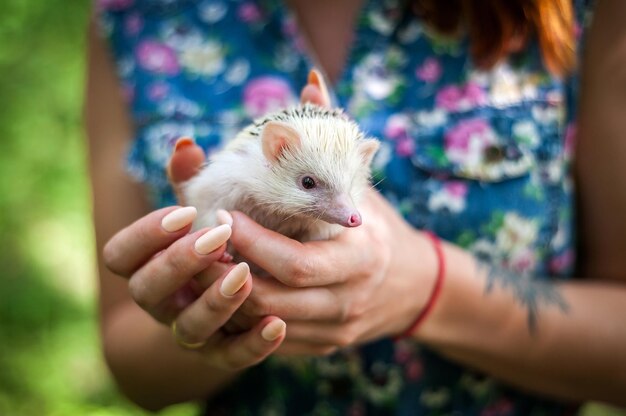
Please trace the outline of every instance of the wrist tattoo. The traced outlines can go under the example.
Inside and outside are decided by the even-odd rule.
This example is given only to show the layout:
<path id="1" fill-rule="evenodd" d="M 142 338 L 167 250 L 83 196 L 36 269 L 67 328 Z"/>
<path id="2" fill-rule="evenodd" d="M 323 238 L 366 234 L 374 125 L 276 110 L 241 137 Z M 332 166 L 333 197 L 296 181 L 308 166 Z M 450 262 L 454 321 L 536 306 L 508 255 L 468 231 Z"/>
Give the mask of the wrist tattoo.
<path id="1" fill-rule="evenodd" d="M 505 291 L 509 291 L 520 305 L 527 310 L 527 321 L 529 330 L 532 335 L 536 332 L 540 309 L 544 307 L 557 307 L 562 313 L 567 314 L 569 310 L 569 306 L 556 286 L 551 282 L 532 279 L 529 275 L 517 273 L 507 269 L 481 261 L 477 261 L 478 272 L 486 276 L 485 294 L 489 294 L 493 290 L 496 285 Z"/>

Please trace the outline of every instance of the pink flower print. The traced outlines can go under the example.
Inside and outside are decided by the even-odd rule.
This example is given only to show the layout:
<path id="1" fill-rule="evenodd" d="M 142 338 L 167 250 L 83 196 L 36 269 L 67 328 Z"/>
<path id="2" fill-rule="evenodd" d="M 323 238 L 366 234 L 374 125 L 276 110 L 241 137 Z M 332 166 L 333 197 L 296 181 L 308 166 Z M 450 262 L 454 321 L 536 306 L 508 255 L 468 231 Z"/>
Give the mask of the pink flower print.
<path id="1" fill-rule="evenodd" d="M 405 373 L 407 380 L 411 381 L 415 381 L 419 380 L 422 376 L 423 372 L 423 365 L 417 358 L 408 362 L 405 366 Z"/>
<path id="2" fill-rule="evenodd" d="M 285 108 L 295 100 L 288 83 L 277 77 L 266 76 L 253 79 L 245 87 L 243 94 L 244 107 L 249 116 L 254 117 L 259 117 L 269 112 Z"/>
<path id="3" fill-rule="evenodd" d="M 284 21 L 283 23 L 282 30 L 284 34 L 291 37 L 296 35 L 298 33 L 298 29 L 296 20 L 295 20 L 294 16 L 288 16 Z"/>
<path id="4" fill-rule="evenodd" d="M 444 145 L 446 154 L 450 161 L 474 166 L 480 164 L 484 157 L 484 150 L 490 145 L 496 142 L 496 138 L 488 123 L 485 120 L 478 118 L 461 121 L 446 133 L 444 139 Z"/>
<path id="5" fill-rule="evenodd" d="M 461 90 L 455 86 L 447 86 L 440 89 L 436 96 L 435 101 L 437 106 L 449 111 L 453 111 L 457 109 L 462 98 L 463 98 Z"/>
<path id="6" fill-rule="evenodd" d="M 169 75 L 176 75 L 180 70 L 180 68 L 174 51 L 168 46 L 162 43 L 154 41 L 143 41 L 138 46 L 136 52 L 139 65 L 149 71 Z"/>
<path id="7" fill-rule="evenodd" d="M 164 99 L 168 94 L 170 89 L 168 84 L 160 82 L 156 82 L 149 86 L 147 91 L 147 95 L 150 100 L 157 101 Z"/>
<path id="8" fill-rule="evenodd" d="M 535 254 L 532 250 L 527 248 L 523 248 L 514 252 L 510 254 L 510 258 L 511 257 L 507 263 L 507 266 L 516 272 L 521 274 L 529 272 L 536 264 L 536 258 Z"/>
<path id="9" fill-rule="evenodd" d="M 125 19 L 124 24 L 125 31 L 127 35 L 135 35 L 139 33 L 143 27 L 143 20 L 141 16 L 137 13 L 133 13 Z"/>
<path id="10" fill-rule="evenodd" d="M 465 210 L 466 206 L 466 197 L 468 190 L 467 184 L 460 181 L 449 181 L 444 183 L 442 189 L 431 194 L 428 201 L 428 207 L 431 212 L 436 212 L 443 209 L 447 210 L 452 213 L 459 213 Z"/>
<path id="11" fill-rule="evenodd" d="M 407 137 L 401 139 L 397 142 L 396 149 L 396 154 L 401 157 L 409 157 L 414 153 L 415 147 L 413 140 Z"/>
<path id="12" fill-rule="evenodd" d="M 121 10 L 130 7 L 134 2 L 134 0 L 97 0 L 96 6 L 98 10 Z"/>
<path id="13" fill-rule="evenodd" d="M 479 137 L 486 133 L 490 128 L 487 122 L 482 119 L 476 118 L 474 119 L 464 120 L 459 122 L 458 124 L 448 131 L 445 137 L 445 146 L 446 150 L 468 150 L 469 148 L 471 139 L 475 137 Z"/>
<path id="14" fill-rule="evenodd" d="M 583 34 L 583 30 L 581 26 L 578 22 L 574 22 L 574 28 L 573 26 L 574 34 L 574 35 L 577 41 L 581 39 Z"/>
<path id="15" fill-rule="evenodd" d="M 511 401 L 505 398 L 501 398 L 496 402 L 489 405 L 482 410 L 481 416 L 504 416 L 510 414 L 514 411 L 514 407 Z"/>
<path id="16" fill-rule="evenodd" d="M 568 250 L 558 256 L 554 257 L 549 263 L 549 269 L 551 273 L 560 274 L 569 270 L 572 266 L 574 262 L 574 253 L 572 250 Z"/>
<path id="17" fill-rule="evenodd" d="M 413 357 L 412 348 L 408 343 L 400 341 L 394 344 L 394 359 L 396 363 L 402 364 L 406 362 Z"/>
<path id="18" fill-rule="evenodd" d="M 241 4 L 238 10 L 238 16 L 240 20 L 246 23 L 256 23 L 260 21 L 262 17 L 262 13 L 256 4 L 249 2 Z"/>
<path id="19" fill-rule="evenodd" d="M 477 83 L 473 82 L 469 82 L 464 89 L 464 96 L 469 106 L 474 107 L 486 104 L 487 100 L 487 97 L 485 92 Z"/>
<path id="20" fill-rule="evenodd" d="M 427 83 L 433 83 L 437 81 L 441 77 L 442 71 L 442 67 L 438 60 L 434 58 L 427 58 L 422 64 L 421 66 L 417 68 L 415 73 L 417 78 Z"/>
<path id="21" fill-rule="evenodd" d="M 444 184 L 444 188 L 447 193 L 452 197 L 457 198 L 463 198 L 467 195 L 468 187 L 466 183 L 459 181 L 450 181 Z"/>
<path id="22" fill-rule="evenodd" d="M 398 139 L 406 137 L 408 133 L 410 122 L 409 117 L 403 114 L 393 114 L 387 119 L 384 131 L 384 135 L 390 139 Z"/>
<path id="23" fill-rule="evenodd" d="M 483 105 L 487 102 L 487 97 L 485 91 L 477 84 L 473 82 L 470 82 L 462 87 L 451 85 L 440 89 L 435 99 L 436 105 L 449 111 L 462 111 L 471 109 L 471 108 Z"/>
<path id="24" fill-rule="evenodd" d="M 566 127 L 564 143 L 564 152 L 566 156 L 571 156 L 574 148 L 577 135 L 577 126 L 575 122 L 570 122 Z"/>

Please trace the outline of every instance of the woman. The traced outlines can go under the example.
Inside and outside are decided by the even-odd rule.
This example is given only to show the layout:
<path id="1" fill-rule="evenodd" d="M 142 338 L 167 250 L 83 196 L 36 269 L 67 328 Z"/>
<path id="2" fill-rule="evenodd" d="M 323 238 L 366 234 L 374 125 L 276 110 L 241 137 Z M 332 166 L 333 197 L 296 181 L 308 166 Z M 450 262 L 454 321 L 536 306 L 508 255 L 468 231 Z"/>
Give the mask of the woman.
<path id="1" fill-rule="evenodd" d="M 101 40 L 92 32 L 87 107 L 98 248 L 104 253 L 100 268 L 103 343 L 108 364 L 123 391 L 143 408 L 158 409 L 175 402 L 208 398 L 207 413 L 303 413 L 488 414 L 568 413 L 581 401 L 593 399 L 625 405 L 626 331 L 618 320 L 626 308 L 625 220 L 626 192 L 606 185 L 626 175 L 620 160 L 624 77 L 620 76 L 626 32 L 619 18 L 626 6 L 617 1 L 599 1 L 581 69 L 584 78 L 574 171 L 569 169 L 576 83 L 562 80 L 573 71 L 571 6 L 565 1 L 507 2 L 455 2 L 449 9 L 435 2 L 289 1 L 299 25 L 275 2 L 142 1 L 104 0 L 103 20 L 124 85 L 129 112 L 117 89 L 112 63 Z M 224 214 L 225 227 L 189 233 L 195 210 L 170 206 L 150 211 L 174 203 L 164 169 L 177 137 L 191 134 L 203 149 L 212 149 L 255 116 L 290 103 L 312 63 L 325 70 L 338 100 L 370 134 L 382 138 L 383 146 L 374 162 L 381 195 L 370 191 L 361 207 L 364 224 L 332 241 L 300 244 L 264 229 L 239 213 Z M 204 156 L 199 148 L 182 141 L 169 169 L 174 183 L 190 178 Z M 227 238 L 245 258 L 267 270 L 275 279 L 255 279 L 245 267 L 220 264 Z M 147 182 L 155 202 L 149 204 L 118 164 L 133 136 L 130 170 Z M 258 323 L 245 333 L 231 336 L 219 329 L 232 317 L 242 315 Z M 577 178 L 578 228 L 582 250 L 574 275 L 574 206 L 571 181 Z M 312 77 L 302 99 L 329 105 L 321 80 Z M 429 238 L 421 229 L 430 230 L 447 242 Z"/>

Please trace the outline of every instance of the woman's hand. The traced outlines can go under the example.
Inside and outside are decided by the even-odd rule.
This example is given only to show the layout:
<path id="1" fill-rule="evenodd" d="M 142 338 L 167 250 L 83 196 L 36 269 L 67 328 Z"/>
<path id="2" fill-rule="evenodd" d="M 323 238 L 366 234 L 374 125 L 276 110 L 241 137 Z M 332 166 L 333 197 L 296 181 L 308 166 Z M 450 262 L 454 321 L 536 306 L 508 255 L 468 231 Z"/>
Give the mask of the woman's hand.
<path id="1" fill-rule="evenodd" d="M 192 207 L 169 207 L 150 213 L 120 231 L 108 241 L 103 251 L 104 262 L 111 271 L 129 279 L 129 288 L 132 299 L 144 310 L 161 323 L 172 326 L 173 335 L 181 346 L 196 350 L 205 356 L 214 367 L 229 369 L 240 369 L 256 364 L 277 348 L 284 338 L 285 323 L 274 316 L 266 316 L 245 332 L 235 335 L 227 335 L 221 329 L 251 293 L 252 284 L 247 263 L 227 266 L 219 261 L 224 255 L 227 241 L 231 234 L 230 223 L 211 229 L 205 228 L 189 234 L 192 223 L 196 216 L 196 209 Z M 189 139 L 180 139 L 168 167 L 169 174 L 174 186 L 192 177 L 204 159 L 204 152 Z"/>
<path id="2" fill-rule="evenodd" d="M 428 239 L 411 228 L 382 197 L 372 190 L 367 193 L 360 208 L 363 218 L 363 225 L 353 229 L 347 229 L 333 240 L 302 243 L 290 239 L 260 226 L 241 213 L 233 213 L 234 221 L 231 242 L 238 253 L 271 274 L 275 279 L 255 279 L 255 288 L 239 312 L 252 316 L 276 315 L 285 320 L 289 329 L 279 352 L 286 354 L 314 355 L 331 353 L 340 348 L 398 334 L 407 329 L 419 313 L 431 292 L 437 271 L 436 255 Z"/>
<path id="3" fill-rule="evenodd" d="M 133 300 L 155 319 L 167 325 L 175 325 L 174 335 L 182 346 L 195 349 L 218 368 L 240 369 L 257 363 L 279 346 L 284 336 L 285 328 L 284 322 L 273 316 L 267 316 L 247 332 L 234 336 L 227 336 L 220 329 L 251 293 L 252 284 L 247 264 L 243 263 L 227 269 L 205 290 L 193 277 L 204 272 L 209 273 L 212 265 L 216 263 L 224 253 L 226 242 L 232 232 L 228 223 L 212 229 L 204 229 L 188 234 L 196 212 L 194 207 L 175 208 L 169 207 L 151 213 L 122 230 L 107 243 L 104 250 L 104 257 L 107 267 L 115 273 L 129 279 L 129 288 Z"/>

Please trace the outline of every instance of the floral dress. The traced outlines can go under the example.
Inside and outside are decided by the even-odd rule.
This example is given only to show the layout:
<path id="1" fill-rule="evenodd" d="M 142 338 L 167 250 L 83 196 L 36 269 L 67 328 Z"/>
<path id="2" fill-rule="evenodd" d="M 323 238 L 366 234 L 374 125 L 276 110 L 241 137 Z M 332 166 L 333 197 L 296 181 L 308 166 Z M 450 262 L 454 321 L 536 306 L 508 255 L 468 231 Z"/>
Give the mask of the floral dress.
<path id="1" fill-rule="evenodd" d="M 545 70 L 536 44 L 489 70 L 476 69 L 469 57 L 467 39 L 449 39 L 432 32 L 398 0 L 368 0 L 358 19 L 347 65 L 333 89 L 334 99 L 370 134 L 383 142 L 373 162 L 376 187 L 415 228 L 430 230 L 490 263 L 515 272 L 520 280 L 570 277 L 574 261 L 573 204 L 570 157 L 575 129 L 572 119 L 576 83 L 555 78 Z M 294 18 L 279 0 L 99 0 L 96 5 L 102 33 L 108 38 L 136 127 L 136 136 L 129 150 L 129 171 L 148 185 L 157 207 L 175 203 L 164 169 L 178 136 L 191 136 L 209 153 L 221 147 L 253 118 L 295 103 L 312 65 Z M 359 348 L 346 349 L 331 357 L 287 359 L 274 356 L 243 374 L 236 383 L 206 404 L 207 414 L 240 415 L 375 415 L 565 415 L 572 407 L 548 398 L 526 394 L 494 379 L 450 361 L 414 341 L 381 340 Z M 538 318 L 529 303 L 530 320 Z"/>

